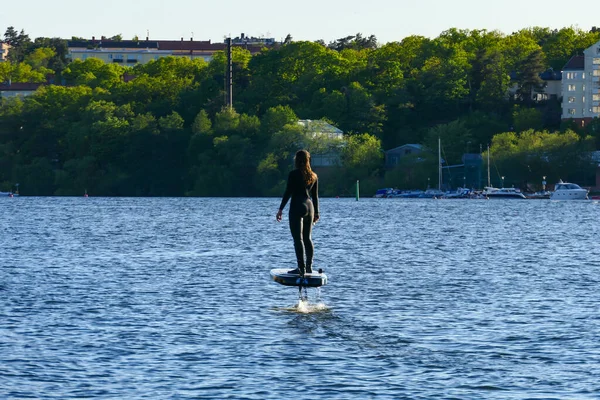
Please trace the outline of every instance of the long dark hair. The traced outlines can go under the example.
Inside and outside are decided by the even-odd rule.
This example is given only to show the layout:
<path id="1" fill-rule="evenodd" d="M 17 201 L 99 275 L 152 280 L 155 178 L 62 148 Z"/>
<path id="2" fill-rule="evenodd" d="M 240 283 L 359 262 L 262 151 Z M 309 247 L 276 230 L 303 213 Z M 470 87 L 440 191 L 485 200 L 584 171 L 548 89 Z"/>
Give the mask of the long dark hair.
<path id="1" fill-rule="evenodd" d="M 305 184 L 309 185 L 313 183 L 317 180 L 317 176 L 312 170 L 310 164 L 310 155 L 308 151 L 304 150 L 299 150 L 295 155 L 294 159 L 295 163 L 295 168 L 301 171 Z"/>

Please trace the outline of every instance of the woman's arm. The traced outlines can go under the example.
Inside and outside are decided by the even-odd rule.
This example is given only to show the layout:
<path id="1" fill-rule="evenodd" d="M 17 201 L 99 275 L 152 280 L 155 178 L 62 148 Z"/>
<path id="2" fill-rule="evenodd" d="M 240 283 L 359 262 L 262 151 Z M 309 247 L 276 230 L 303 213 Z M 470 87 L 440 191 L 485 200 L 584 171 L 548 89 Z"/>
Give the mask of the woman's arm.
<path id="1" fill-rule="evenodd" d="M 318 189 L 318 177 L 311 189 L 311 198 L 313 203 L 315 215 L 314 216 L 313 222 L 317 222 L 319 219 L 319 208 Z"/>
<path id="2" fill-rule="evenodd" d="M 290 172 L 288 176 L 288 178 L 285 191 L 278 211 L 276 215 L 276 220 L 281 222 L 283 210 L 288 202 L 291 195 L 291 184 L 292 172 Z"/>

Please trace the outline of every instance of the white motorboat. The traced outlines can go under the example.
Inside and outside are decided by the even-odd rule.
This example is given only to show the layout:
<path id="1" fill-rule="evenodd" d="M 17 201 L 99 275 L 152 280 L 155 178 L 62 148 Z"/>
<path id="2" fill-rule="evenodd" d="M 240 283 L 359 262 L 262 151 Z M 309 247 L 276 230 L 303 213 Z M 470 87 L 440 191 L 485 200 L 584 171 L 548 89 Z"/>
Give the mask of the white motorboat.
<path id="1" fill-rule="evenodd" d="M 582 188 L 578 185 L 573 183 L 563 182 L 561 181 L 555 185 L 555 189 L 550 196 L 550 200 L 588 200 L 588 190 Z"/>

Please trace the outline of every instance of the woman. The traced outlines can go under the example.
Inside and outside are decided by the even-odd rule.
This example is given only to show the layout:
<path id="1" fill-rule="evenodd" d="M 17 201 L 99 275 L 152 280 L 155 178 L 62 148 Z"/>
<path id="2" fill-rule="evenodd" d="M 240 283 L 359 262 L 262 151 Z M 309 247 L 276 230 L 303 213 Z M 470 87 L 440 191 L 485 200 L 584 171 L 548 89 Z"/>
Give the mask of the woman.
<path id="1" fill-rule="evenodd" d="M 288 272 L 294 274 L 298 274 L 302 276 L 306 273 L 312 273 L 312 267 L 314 251 L 313 243 L 311 237 L 312 225 L 319 220 L 318 197 L 318 176 L 311 170 L 310 163 L 310 154 L 305 150 L 299 150 L 296 154 L 294 159 L 295 163 L 295 169 L 289 173 L 287 184 L 276 218 L 279 223 L 282 219 L 282 212 L 291 196 L 289 215 L 289 224 L 294 243 L 295 250 L 298 268 Z M 306 253 L 306 264 L 304 260 L 304 253 Z"/>

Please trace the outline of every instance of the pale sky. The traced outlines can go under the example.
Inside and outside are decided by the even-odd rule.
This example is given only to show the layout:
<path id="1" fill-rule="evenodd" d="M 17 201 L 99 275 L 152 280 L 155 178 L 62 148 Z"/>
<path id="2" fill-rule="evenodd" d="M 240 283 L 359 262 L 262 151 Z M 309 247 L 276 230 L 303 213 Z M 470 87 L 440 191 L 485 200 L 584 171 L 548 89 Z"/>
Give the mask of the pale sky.
<path id="1" fill-rule="evenodd" d="M 22 0 L 18 1 L 5 1 L 0 10 L 0 35 L 3 39 L 6 27 L 13 26 L 19 30 L 23 29 L 33 39 L 39 36 L 69 38 L 75 36 L 88 38 L 121 34 L 124 39 L 131 39 L 136 35 L 144 39 L 149 31 L 150 39 L 161 40 L 195 39 L 222 42 L 225 36 L 237 37 L 243 32 L 248 36 L 271 37 L 281 41 L 289 32 L 294 40 L 323 40 L 327 43 L 336 39 L 360 32 L 364 36 L 375 35 L 380 44 L 402 40 L 405 36 L 420 35 L 433 38 L 449 28 L 498 30 L 506 34 L 532 26 L 559 28 L 572 26 L 587 30 L 594 26 L 600 26 L 600 6 L 596 1 L 586 0 L 570 2 L 555 0 L 382 0 L 368 1 L 350 0 L 335 2 L 323 0 L 302 0 L 293 2 L 266 0 L 256 2 L 235 0 L 226 1 L 156 0 L 106 0 L 94 2 L 82 0 Z"/>

